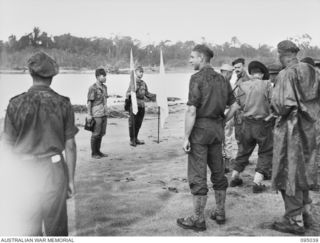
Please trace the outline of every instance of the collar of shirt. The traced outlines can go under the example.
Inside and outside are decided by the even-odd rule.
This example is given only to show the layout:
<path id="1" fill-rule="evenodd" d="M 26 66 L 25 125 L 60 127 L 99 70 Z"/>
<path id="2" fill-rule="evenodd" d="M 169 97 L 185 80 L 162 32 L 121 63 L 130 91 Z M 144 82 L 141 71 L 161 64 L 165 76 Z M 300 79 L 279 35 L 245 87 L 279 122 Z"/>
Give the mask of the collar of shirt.
<path id="1" fill-rule="evenodd" d="M 211 64 L 207 63 L 208 64 L 204 64 L 204 66 L 198 71 L 204 70 L 210 68 L 212 68 Z"/>
<path id="2" fill-rule="evenodd" d="M 143 82 L 143 80 L 138 78 L 136 78 L 136 82 L 139 83 Z"/>
<path id="3" fill-rule="evenodd" d="M 106 86 L 104 84 L 99 82 L 98 80 L 94 85 L 98 88 L 102 89 Z"/>
<path id="4" fill-rule="evenodd" d="M 29 90 L 30 91 L 52 91 L 52 90 L 49 86 L 43 85 L 34 85 L 30 87 Z"/>
<path id="5" fill-rule="evenodd" d="M 290 67 L 298 63 L 299 62 L 297 58 L 293 58 L 287 66 L 286 68 Z"/>

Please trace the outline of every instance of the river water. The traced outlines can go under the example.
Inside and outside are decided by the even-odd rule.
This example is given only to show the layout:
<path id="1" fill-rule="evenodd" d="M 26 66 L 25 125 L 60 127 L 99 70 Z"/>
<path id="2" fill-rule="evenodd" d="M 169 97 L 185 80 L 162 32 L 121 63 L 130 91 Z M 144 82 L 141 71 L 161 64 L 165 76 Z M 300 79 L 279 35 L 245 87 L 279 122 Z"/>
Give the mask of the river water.
<path id="1" fill-rule="evenodd" d="M 95 77 L 93 71 L 92 73 L 78 74 L 60 74 L 54 77 L 51 87 L 57 92 L 62 95 L 67 96 L 70 98 L 72 104 L 86 104 L 87 93 L 89 86 L 95 82 Z M 166 88 L 167 97 L 176 97 L 180 98 L 184 101 L 187 100 L 189 80 L 192 73 L 169 73 L 162 77 L 157 74 L 145 74 L 143 79 L 147 84 L 150 92 L 155 92 L 158 86 L 163 84 Z M 32 84 L 32 77 L 28 74 L 0 74 L 0 117 L 4 117 L 5 110 L 11 97 L 15 96 L 23 92 L 27 91 Z M 109 95 L 119 95 L 124 96 L 128 87 L 130 79 L 129 74 L 116 75 L 108 74 L 106 83 Z"/>

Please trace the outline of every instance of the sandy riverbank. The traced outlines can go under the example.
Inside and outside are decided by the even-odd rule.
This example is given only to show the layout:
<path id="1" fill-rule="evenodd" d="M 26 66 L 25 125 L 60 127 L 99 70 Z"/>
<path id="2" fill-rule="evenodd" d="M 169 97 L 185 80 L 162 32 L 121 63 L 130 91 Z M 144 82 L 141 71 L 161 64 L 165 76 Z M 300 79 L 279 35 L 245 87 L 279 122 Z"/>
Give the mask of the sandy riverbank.
<path id="1" fill-rule="evenodd" d="M 185 104 L 170 104 L 170 115 L 164 128 L 160 132 L 160 144 L 157 143 L 157 122 L 156 107 L 154 103 L 148 103 L 146 116 L 142 126 L 139 138 L 145 140 L 146 145 L 134 147 L 129 146 L 127 113 L 123 111 L 123 103 L 112 107 L 116 118 L 108 118 L 107 133 L 102 142 L 102 151 L 109 154 L 109 157 L 98 160 L 93 160 L 90 155 L 90 139 L 91 133 L 83 129 L 85 114 L 76 113 L 76 123 L 80 130 L 76 137 L 78 154 L 76 174 L 76 183 L 77 193 L 74 199 L 68 201 L 69 228 L 71 235 L 80 236 L 292 236 L 274 231 L 270 229 L 271 223 L 283 214 L 284 208 L 281 196 L 270 189 L 270 181 L 264 181 L 268 188 L 267 192 L 260 194 L 252 194 L 251 182 L 253 178 L 257 156 L 256 151 L 251 159 L 250 164 L 243 174 L 244 184 L 241 188 L 228 188 L 226 205 L 227 221 L 225 225 L 220 226 L 208 218 L 209 213 L 215 203 L 213 189 L 209 190 L 209 197 L 206 209 L 207 225 L 207 231 L 200 233 L 183 230 L 176 225 L 176 219 L 187 215 L 192 212 L 192 199 L 187 180 L 187 156 L 182 150 Z M 310 192 L 313 200 L 313 215 L 318 223 L 320 221 L 320 192 Z M 320 224 L 316 224 L 312 229 L 308 230 L 306 235 L 320 236 Z M 236 153 L 236 144 L 234 143 L 234 156 Z M 209 188 L 212 184 L 208 179 Z"/>
<path id="2" fill-rule="evenodd" d="M 78 161 L 76 175 L 77 196 L 69 202 L 69 222 L 72 235 L 93 236 L 215 236 L 291 236 L 271 230 L 270 225 L 275 219 L 283 214 L 284 210 L 281 196 L 270 189 L 270 181 L 265 182 L 268 187 L 268 191 L 262 194 L 252 194 L 251 184 L 257 157 L 256 153 L 252 156 L 250 164 L 243 174 L 244 186 L 239 188 L 228 188 L 226 207 L 227 213 L 227 223 L 221 227 L 207 217 L 214 204 L 214 192 L 210 190 L 206 212 L 207 218 L 207 232 L 199 233 L 184 230 L 176 226 L 176 218 L 186 216 L 192 211 L 192 201 L 187 181 L 187 157 L 181 149 L 184 123 L 184 105 L 177 105 L 170 115 L 165 128 L 160 133 L 161 142 L 156 144 L 157 134 L 157 116 L 150 114 L 146 115 L 141 131 L 140 138 L 145 140 L 146 144 L 135 148 L 129 146 L 128 129 L 128 119 L 110 118 L 108 123 L 107 133 L 103 140 L 102 150 L 110 155 L 107 159 L 93 160 L 90 156 L 90 133 L 81 128 L 76 138 L 78 147 Z M 312 192 L 311 196 L 314 203 L 313 209 L 314 217 L 320 222 L 320 193 Z M 315 236 L 320 234 L 319 224 L 306 234 Z M 80 125 L 85 115 L 77 114 L 76 119 Z"/>

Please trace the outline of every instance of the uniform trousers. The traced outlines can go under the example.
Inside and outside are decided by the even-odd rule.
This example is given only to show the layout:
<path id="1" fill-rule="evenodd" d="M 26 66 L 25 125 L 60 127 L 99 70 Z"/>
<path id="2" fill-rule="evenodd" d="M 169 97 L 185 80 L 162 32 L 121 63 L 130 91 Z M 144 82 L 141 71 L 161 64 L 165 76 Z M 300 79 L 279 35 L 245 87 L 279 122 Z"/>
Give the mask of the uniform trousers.
<path id="1" fill-rule="evenodd" d="M 129 132 L 130 140 L 137 139 L 138 137 L 139 132 L 144 118 L 145 112 L 145 107 L 138 107 L 138 111 L 136 115 L 135 115 L 131 112 L 130 111 L 129 124 Z M 131 109 L 130 107 L 131 111 L 132 111 L 132 106 Z"/>
<path id="2" fill-rule="evenodd" d="M 226 190 L 228 186 L 228 182 L 224 173 L 225 167 L 222 157 L 222 143 L 224 136 L 224 132 L 222 120 L 209 119 L 197 127 L 197 120 L 190 136 L 191 151 L 188 155 L 188 179 L 190 190 L 193 195 L 207 195 L 208 190 L 207 181 L 207 165 L 211 172 L 211 177 L 210 177 L 214 190 Z"/>
<path id="3" fill-rule="evenodd" d="M 272 122 L 266 122 L 262 119 L 257 120 L 253 119 L 243 118 L 243 121 L 241 125 L 241 129 L 239 132 L 239 144 L 237 156 L 236 155 L 234 170 L 242 172 L 249 163 L 249 159 L 257 143 L 259 147 L 258 152 L 258 160 L 257 165 L 255 171 L 263 174 L 265 178 L 271 178 L 272 163 L 273 147 L 273 137 Z"/>
<path id="4" fill-rule="evenodd" d="M 303 209 L 304 205 L 313 203 L 309 196 L 309 191 L 307 190 L 301 190 L 298 188 L 297 188 L 294 196 L 290 196 L 286 195 L 285 190 L 281 190 L 282 197 L 285 205 L 285 217 L 293 217 L 299 215 L 303 213 Z"/>
<path id="5" fill-rule="evenodd" d="M 67 207 L 66 203 L 68 186 L 68 177 L 67 166 L 63 159 L 62 155 L 60 155 L 61 161 L 52 162 L 51 157 L 39 159 L 29 159 L 24 161 L 20 161 L 16 167 L 20 169 L 16 173 L 16 181 L 11 180 L 7 182 L 11 188 L 10 195 L 5 196 L 0 200 L 5 201 L 5 205 L 8 211 L 3 213 L 10 215 L 6 217 L 2 214 L 0 222 L 1 226 L 0 231 L 1 235 L 32 236 L 43 236 L 43 232 L 47 236 L 68 236 L 68 230 Z M 6 220 L 5 224 L 3 224 L 2 220 Z M 44 232 L 41 230 L 44 224 Z M 2 211 L 4 209 L 0 207 Z"/>

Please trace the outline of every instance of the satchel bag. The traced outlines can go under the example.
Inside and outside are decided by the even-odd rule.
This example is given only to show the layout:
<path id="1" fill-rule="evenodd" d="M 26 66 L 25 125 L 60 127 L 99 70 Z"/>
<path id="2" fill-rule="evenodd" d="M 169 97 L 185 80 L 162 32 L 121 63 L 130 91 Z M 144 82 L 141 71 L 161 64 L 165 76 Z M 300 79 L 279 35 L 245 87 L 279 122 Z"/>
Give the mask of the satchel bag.
<path id="1" fill-rule="evenodd" d="M 91 133 L 94 129 L 95 121 L 93 117 L 91 120 L 88 120 L 86 117 L 85 122 L 84 129 L 88 131 L 91 131 Z"/>

